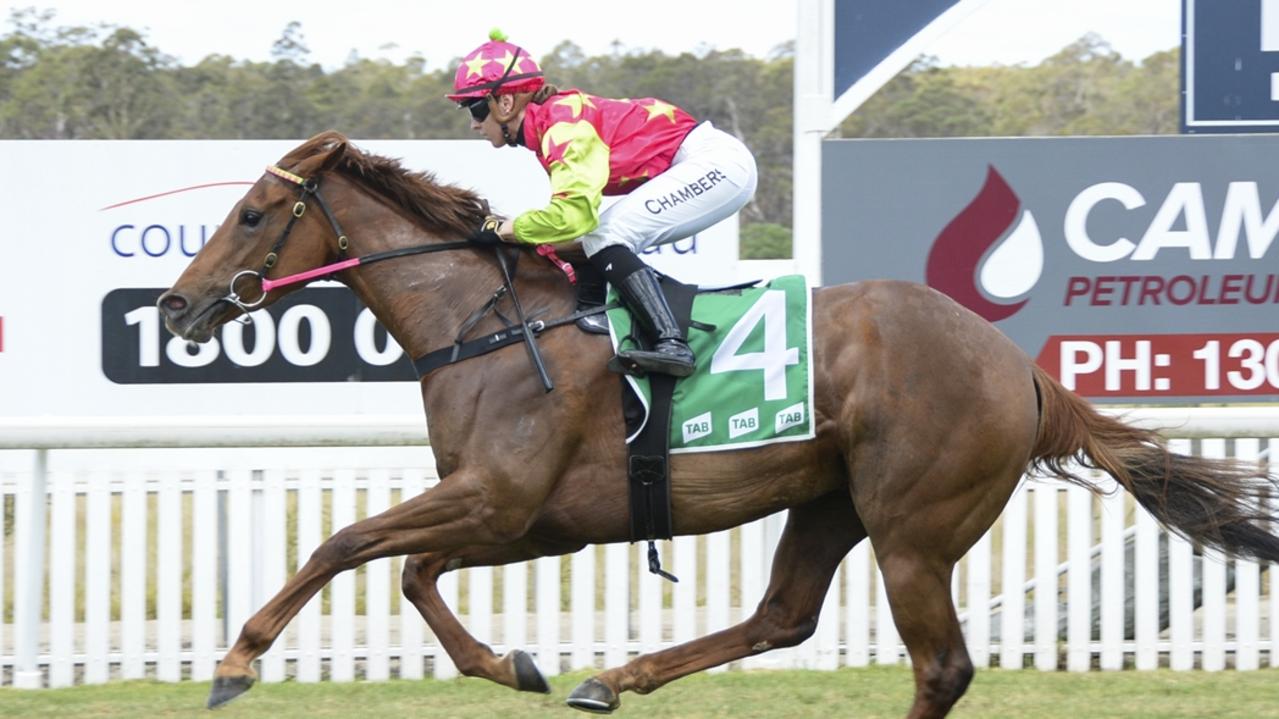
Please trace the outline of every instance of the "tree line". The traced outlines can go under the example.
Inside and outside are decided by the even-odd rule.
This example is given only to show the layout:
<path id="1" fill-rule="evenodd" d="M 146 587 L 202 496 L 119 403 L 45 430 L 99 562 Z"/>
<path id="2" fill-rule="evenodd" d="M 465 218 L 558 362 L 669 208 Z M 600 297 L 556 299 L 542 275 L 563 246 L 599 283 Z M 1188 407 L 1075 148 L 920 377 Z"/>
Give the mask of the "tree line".
<path id="1" fill-rule="evenodd" d="M 289 23 L 274 44 L 270 61 L 255 62 L 216 54 L 185 66 L 150 43 L 143 32 L 120 26 L 61 26 L 51 11 L 13 11 L 0 41 L 0 139 L 303 139 L 328 128 L 361 139 L 472 139 L 467 115 L 443 99 L 451 86 L 454 63 L 431 69 L 420 55 L 400 63 L 351 56 L 342 67 L 327 70 L 310 59 L 301 24 Z M 869 138 L 1164 134 L 1178 132 L 1179 58 L 1175 48 L 1135 62 L 1118 55 L 1101 37 L 1087 35 L 1035 66 L 942 67 L 933 58 L 921 57 L 839 126 L 836 136 Z M 572 41 L 562 41 L 539 59 L 550 83 L 612 97 L 659 96 L 740 137 L 756 155 L 761 177 L 756 197 L 743 211 L 743 257 L 790 256 L 791 174 L 794 46 L 785 44 L 763 59 L 734 49 L 670 55 L 659 51 L 632 51 L 617 45 L 611 54 L 588 56 Z"/>

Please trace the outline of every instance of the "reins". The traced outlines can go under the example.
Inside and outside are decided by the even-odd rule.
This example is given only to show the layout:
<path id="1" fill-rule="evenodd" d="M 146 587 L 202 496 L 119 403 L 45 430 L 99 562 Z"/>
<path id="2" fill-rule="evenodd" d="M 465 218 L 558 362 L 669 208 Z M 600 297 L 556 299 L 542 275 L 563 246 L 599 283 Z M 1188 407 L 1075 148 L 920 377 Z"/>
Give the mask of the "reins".
<path id="1" fill-rule="evenodd" d="M 264 258 L 261 270 L 246 269 L 236 273 L 231 279 L 227 296 L 220 299 L 242 309 L 243 315 L 237 320 L 245 324 L 252 324 L 251 312 L 262 305 L 271 290 L 306 282 L 352 268 L 401 257 L 464 249 L 479 249 L 486 246 L 470 241 L 460 241 L 413 246 L 347 258 L 349 242 L 336 217 L 319 193 L 319 181 L 314 178 L 307 179 L 271 164 L 265 169 L 268 174 L 299 186 L 299 192 L 286 226 Z M 435 351 L 413 361 L 421 377 L 423 367 L 437 368 L 484 352 L 472 352 L 464 356 L 462 350 L 467 344 L 465 334 L 490 312 L 494 312 L 499 299 L 509 294 L 519 324 L 502 330 L 507 342 L 487 344 L 493 349 L 518 341 L 525 343 L 532 363 L 546 391 L 555 389 L 536 342 L 536 334 L 546 329 L 573 321 L 579 317 L 603 311 L 604 307 L 582 312 L 552 323 L 541 321 L 530 323 L 514 287 L 515 264 L 508 260 L 501 246 L 493 245 L 493 249 L 502 274 L 503 284 L 485 304 L 464 323 L 452 347 Z M 325 216 L 337 238 L 340 260 L 323 266 L 275 279 L 266 278 L 266 273 L 277 264 L 281 252 L 296 222 L 305 215 L 307 196 L 313 198 Z M 256 277 L 260 285 L 260 297 L 250 302 L 240 297 L 235 288 L 242 277 Z M 545 257 L 568 276 L 571 283 L 575 283 L 574 270 L 548 247 L 545 252 L 540 246 L 537 253 Z M 442 351 L 450 356 L 447 361 L 439 362 Z"/>

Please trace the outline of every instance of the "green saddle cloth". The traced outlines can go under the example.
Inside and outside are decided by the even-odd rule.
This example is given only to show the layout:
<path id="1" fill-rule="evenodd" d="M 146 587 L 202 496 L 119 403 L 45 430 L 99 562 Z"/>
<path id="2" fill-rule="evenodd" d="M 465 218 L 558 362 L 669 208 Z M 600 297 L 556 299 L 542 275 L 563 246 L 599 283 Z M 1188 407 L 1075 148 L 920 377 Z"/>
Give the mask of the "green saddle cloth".
<path id="1" fill-rule="evenodd" d="M 671 453 L 715 451 L 754 447 L 776 442 L 809 440 L 815 435 L 812 422 L 811 313 L 810 293 L 803 275 L 780 277 L 761 287 L 700 293 L 693 300 L 692 321 L 714 327 L 713 332 L 692 328 L 687 341 L 697 358 L 696 373 L 675 383 L 670 440 Z M 632 347 L 630 313 L 621 307 L 607 312 L 614 349 Z M 625 377 L 643 407 L 646 419 L 651 404 L 648 378 Z M 609 302 L 617 302 L 616 291 L 610 288 Z M 628 444 L 638 432 L 639 428 L 627 438 Z"/>

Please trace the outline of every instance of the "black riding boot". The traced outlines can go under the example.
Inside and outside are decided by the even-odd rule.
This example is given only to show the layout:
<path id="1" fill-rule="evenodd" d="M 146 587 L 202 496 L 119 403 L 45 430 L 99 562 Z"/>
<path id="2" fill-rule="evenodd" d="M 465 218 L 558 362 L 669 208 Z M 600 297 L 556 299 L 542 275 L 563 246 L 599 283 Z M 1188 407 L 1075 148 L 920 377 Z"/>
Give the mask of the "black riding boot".
<path id="1" fill-rule="evenodd" d="M 621 283 L 619 289 L 621 296 L 637 322 L 651 336 L 656 338 L 656 344 L 653 350 L 626 350 L 619 353 L 620 357 L 633 361 L 635 365 L 646 371 L 685 377 L 693 374 L 695 359 L 666 300 L 655 273 L 651 268 L 645 267 L 628 275 Z"/>
<path id="2" fill-rule="evenodd" d="M 598 312 L 580 317 L 575 324 L 585 332 L 605 335 L 609 334 L 608 322 L 604 313 L 603 308 L 607 300 L 606 279 L 602 273 L 590 263 L 575 265 L 577 276 L 577 303 L 575 311 L 598 310 Z"/>

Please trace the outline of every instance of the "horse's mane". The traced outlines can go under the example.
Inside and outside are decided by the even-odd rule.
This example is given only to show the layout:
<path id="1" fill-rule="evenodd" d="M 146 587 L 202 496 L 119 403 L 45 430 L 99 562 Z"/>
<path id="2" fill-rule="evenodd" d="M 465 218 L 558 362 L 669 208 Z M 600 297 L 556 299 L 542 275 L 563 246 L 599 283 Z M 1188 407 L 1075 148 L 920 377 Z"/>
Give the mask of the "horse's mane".
<path id="1" fill-rule="evenodd" d="M 287 154 L 280 162 L 281 167 L 290 168 L 320 152 L 331 149 L 342 142 L 347 145 L 335 168 L 345 176 L 378 194 L 434 232 L 466 237 L 477 229 L 487 212 L 487 203 L 478 195 L 470 190 L 438 181 L 433 173 L 412 171 L 403 167 L 399 160 L 370 153 L 348 143 L 342 134 L 331 131 L 317 135 Z"/>

